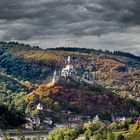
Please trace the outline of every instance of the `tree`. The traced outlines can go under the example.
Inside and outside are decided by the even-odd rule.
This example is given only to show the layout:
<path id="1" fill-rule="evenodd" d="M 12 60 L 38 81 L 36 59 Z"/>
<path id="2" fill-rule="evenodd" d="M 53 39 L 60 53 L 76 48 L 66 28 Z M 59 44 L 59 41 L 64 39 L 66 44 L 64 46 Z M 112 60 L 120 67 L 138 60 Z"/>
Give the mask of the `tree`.
<path id="1" fill-rule="evenodd" d="M 84 131 L 82 127 L 83 126 L 77 125 L 75 128 L 75 130 L 77 134 L 78 135 L 83 133 Z"/>
<path id="2" fill-rule="evenodd" d="M 118 124 L 115 122 L 111 123 L 108 127 L 109 129 L 114 130 L 118 129 Z"/>
<path id="3" fill-rule="evenodd" d="M 11 140 L 11 138 L 8 131 L 7 130 L 4 138 L 4 140 Z"/>
<path id="4" fill-rule="evenodd" d="M 131 125 L 130 124 L 129 133 L 133 134 L 139 132 L 140 132 L 140 117 L 136 122 L 135 124 Z"/>
<path id="5" fill-rule="evenodd" d="M 101 137 L 103 136 L 99 133 L 94 136 L 94 140 L 105 140 Z"/>
<path id="6" fill-rule="evenodd" d="M 119 134 L 115 136 L 115 140 L 125 140 L 124 136 L 121 134 Z"/>
<path id="7" fill-rule="evenodd" d="M 23 134 L 22 130 L 19 130 L 18 135 L 19 140 L 26 140 L 24 135 Z"/>
<path id="8" fill-rule="evenodd" d="M 94 132 L 95 131 L 102 129 L 104 127 L 102 122 L 98 121 L 94 121 L 90 123 L 89 124 L 89 129 Z"/>
<path id="9" fill-rule="evenodd" d="M 77 136 L 75 129 L 69 128 L 55 128 L 57 129 L 53 129 L 50 133 L 49 131 L 48 138 L 48 140 L 75 140 L 75 139 Z"/>
<path id="10" fill-rule="evenodd" d="M 86 140 L 90 140 L 90 135 L 91 137 L 92 131 L 90 130 L 86 130 L 84 134 Z"/>
<path id="11" fill-rule="evenodd" d="M 57 102 L 56 102 L 53 104 L 54 108 L 55 111 L 59 111 L 61 108 L 59 103 Z"/>
<path id="12" fill-rule="evenodd" d="M 107 140 L 114 140 L 115 138 L 114 132 L 113 134 L 111 131 L 108 131 L 107 136 Z"/>

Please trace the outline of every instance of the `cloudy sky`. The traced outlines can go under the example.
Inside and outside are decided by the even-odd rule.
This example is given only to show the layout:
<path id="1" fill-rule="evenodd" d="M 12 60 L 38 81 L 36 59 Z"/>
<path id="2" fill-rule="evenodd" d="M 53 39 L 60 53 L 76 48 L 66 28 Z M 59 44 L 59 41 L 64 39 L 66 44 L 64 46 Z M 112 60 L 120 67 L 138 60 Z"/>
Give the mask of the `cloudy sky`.
<path id="1" fill-rule="evenodd" d="M 83 47 L 100 49 L 119 50 L 128 51 L 140 55 L 140 0 L 0 0 L 0 40 L 5 41 L 11 41 L 15 40 L 21 42 L 27 43 L 33 45 L 38 45 L 44 48 L 50 47 L 69 46 Z"/>

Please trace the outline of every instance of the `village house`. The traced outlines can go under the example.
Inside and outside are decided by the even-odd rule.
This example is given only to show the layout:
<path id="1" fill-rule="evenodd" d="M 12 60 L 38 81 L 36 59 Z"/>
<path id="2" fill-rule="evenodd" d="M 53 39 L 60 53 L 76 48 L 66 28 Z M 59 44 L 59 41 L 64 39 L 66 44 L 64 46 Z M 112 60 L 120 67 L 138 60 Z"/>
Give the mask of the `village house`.
<path id="1" fill-rule="evenodd" d="M 39 129 L 43 129 L 47 130 L 51 128 L 53 124 L 53 119 L 50 117 L 45 117 L 41 116 L 43 117 L 36 117 L 30 118 L 26 118 L 27 123 L 25 124 L 25 128 L 29 130 Z"/>
<path id="2" fill-rule="evenodd" d="M 125 116 L 114 116 L 112 113 L 111 117 L 112 121 L 119 122 L 126 120 Z"/>
<path id="3" fill-rule="evenodd" d="M 43 111 L 41 110 L 43 110 L 43 106 L 40 102 L 37 106 L 37 110 Z"/>

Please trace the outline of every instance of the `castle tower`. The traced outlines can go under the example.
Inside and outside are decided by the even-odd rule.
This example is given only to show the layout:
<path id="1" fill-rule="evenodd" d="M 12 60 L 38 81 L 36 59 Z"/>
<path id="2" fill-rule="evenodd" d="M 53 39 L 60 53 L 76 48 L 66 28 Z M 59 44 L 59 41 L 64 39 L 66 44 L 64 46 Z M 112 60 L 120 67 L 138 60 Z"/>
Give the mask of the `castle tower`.
<path id="1" fill-rule="evenodd" d="M 56 69 L 53 74 L 53 76 L 52 83 L 55 84 L 56 80 Z"/>
<path id="2" fill-rule="evenodd" d="M 71 62 L 71 58 L 72 57 L 68 56 L 67 61 L 70 65 Z"/>

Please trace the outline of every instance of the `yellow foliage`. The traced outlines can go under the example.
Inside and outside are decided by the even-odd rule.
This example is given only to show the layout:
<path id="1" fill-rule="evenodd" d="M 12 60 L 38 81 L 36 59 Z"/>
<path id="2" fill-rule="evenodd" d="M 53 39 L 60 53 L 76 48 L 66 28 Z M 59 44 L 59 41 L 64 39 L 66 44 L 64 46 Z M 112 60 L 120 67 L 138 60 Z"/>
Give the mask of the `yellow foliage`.
<path id="1" fill-rule="evenodd" d="M 24 81 L 22 84 L 28 88 L 31 89 L 33 87 L 31 83 L 28 81 Z"/>
<path id="2" fill-rule="evenodd" d="M 31 93 L 25 96 L 24 99 L 27 103 L 28 102 L 32 100 L 33 100 L 34 94 L 32 91 Z"/>
<path id="3" fill-rule="evenodd" d="M 54 87 L 54 83 L 51 82 L 47 84 L 47 88 L 51 88 Z"/>

